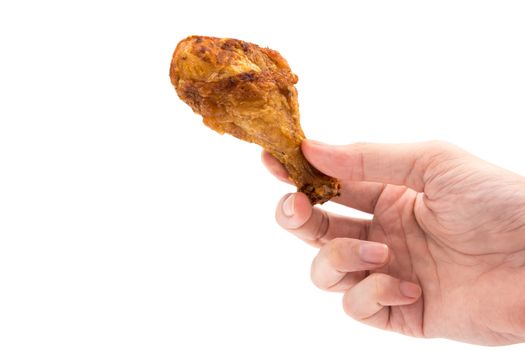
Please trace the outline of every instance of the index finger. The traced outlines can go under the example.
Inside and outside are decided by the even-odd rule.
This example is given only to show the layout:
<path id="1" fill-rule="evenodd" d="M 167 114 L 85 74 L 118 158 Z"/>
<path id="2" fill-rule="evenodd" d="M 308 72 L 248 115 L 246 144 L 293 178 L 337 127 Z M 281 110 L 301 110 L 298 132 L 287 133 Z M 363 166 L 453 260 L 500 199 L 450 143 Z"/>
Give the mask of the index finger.
<path id="1" fill-rule="evenodd" d="M 302 144 L 303 153 L 307 160 L 320 171 L 330 176 L 347 181 L 368 181 L 396 185 L 403 185 L 419 192 L 424 192 L 427 181 L 438 173 L 454 165 L 447 161 L 457 158 L 457 155 L 467 153 L 447 143 L 439 141 L 432 141 L 408 144 L 387 144 L 357 143 L 344 146 L 333 146 L 305 139 Z"/>

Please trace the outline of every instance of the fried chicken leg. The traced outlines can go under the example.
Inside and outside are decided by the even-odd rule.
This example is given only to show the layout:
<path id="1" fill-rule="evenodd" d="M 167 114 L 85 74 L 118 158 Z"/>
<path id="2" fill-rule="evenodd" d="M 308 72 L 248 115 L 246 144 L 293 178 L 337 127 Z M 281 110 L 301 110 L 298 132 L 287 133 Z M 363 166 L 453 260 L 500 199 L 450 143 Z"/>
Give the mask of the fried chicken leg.
<path id="1" fill-rule="evenodd" d="M 298 190 L 305 193 L 313 204 L 322 203 L 339 194 L 340 186 L 339 181 L 321 173 L 306 160 L 301 151 L 301 142 L 305 137 L 299 122 L 299 110 L 296 90 L 294 86 L 297 82 L 298 78 L 291 70 L 286 61 L 278 52 L 239 40 L 197 36 L 191 36 L 181 41 L 177 46 L 173 55 L 170 70 L 170 77 L 179 97 L 191 107 L 193 111 L 203 116 L 203 123 L 221 134 L 228 133 L 242 140 L 259 144 L 282 163 Z"/>

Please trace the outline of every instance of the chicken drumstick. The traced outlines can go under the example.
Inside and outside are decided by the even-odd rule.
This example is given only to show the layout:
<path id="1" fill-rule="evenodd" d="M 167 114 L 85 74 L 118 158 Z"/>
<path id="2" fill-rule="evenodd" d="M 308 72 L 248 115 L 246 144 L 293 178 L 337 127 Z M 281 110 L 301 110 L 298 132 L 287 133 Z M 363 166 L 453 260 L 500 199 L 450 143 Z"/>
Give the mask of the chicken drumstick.
<path id="1" fill-rule="evenodd" d="M 239 40 L 197 36 L 190 36 L 178 44 L 173 55 L 170 70 L 170 77 L 179 97 L 191 107 L 193 111 L 203 116 L 204 124 L 221 134 L 228 133 L 240 139 L 260 145 L 282 163 L 298 190 L 305 193 L 313 204 L 322 203 L 339 194 L 340 185 L 337 180 L 321 173 L 306 160 L 301 151 L 301 142 L 305 137 L 299 122 L 299 110 L 296 90 L 294 86 L 297 82 L 298 78 L 291 70 L 286 61 L 278 52 Z"/>

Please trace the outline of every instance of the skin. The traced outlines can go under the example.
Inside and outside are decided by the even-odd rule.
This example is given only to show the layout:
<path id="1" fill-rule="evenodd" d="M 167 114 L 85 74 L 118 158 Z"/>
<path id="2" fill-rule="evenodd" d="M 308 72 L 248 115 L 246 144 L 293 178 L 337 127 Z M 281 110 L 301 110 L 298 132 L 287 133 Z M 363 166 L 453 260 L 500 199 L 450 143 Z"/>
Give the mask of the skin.
<path id="1" fill-rule="evenodd" d="M 373 214 L 371 221 L 336 215 L 311 206 L 306 196 L 301 193 L 287 194 L 279 203 L 276 212 L 277 223 L 320 251 L 312 263 L 311 277 L 314 284 L 324 290 L 343 293 L 343 308 L 348 315 L 369 325 L 415 337 L 442 337 L 481 345 L 501 345 L 525 342 L 525 178 L 486 162 L 452 145 L 436 141 L 414 144 L 383 145 L 362 143 L 343 146 L 332 146 L 307 140 L 301 146 L 307 160 L 325 174 L 340 179 L 343 193 L 332 200 L 349 207 Z M 286 171 L 277 160 L 263 151 L 263 162 L 274 176 L 289 183 Z"/>

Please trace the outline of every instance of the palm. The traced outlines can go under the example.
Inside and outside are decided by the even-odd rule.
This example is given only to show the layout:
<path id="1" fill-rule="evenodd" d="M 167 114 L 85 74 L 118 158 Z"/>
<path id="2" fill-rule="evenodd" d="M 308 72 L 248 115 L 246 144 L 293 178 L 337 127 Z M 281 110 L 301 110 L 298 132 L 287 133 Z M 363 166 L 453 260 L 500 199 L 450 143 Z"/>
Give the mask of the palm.
<path id="1" fill-rule="evenodd" d="M 521 219 L 524 214 L 518 203 L 510 202 L 503 194 L 523 190 L 522 180 L 517 178 L 516 184 L 508 184 L 508 188 L 495 194 L 489 190 L 499 180 L 497 176 L 488 176 L 482 183 L 452 174 L 441 178 L 436 188 L 434 199 L 402 186 L 387 185 L 378 199 L 368 234 L 368 240 L 383 242 L 389 246 L 391 257 L 388 264 L 379 271 L 401 279 L 417 281 L 422 287 L 424 297 L 410 305 L 385 307 L 366 321 L 375 326 L 415 336 L 435 336 L 466 340 L 477 337 L 481 343 L 498 344 L 512 343 L 521 340 L 516 334 L 523 334 L 524 318 L 514 310 L 525 305 L 525 300 L 517 288 L 513 290 L 503 290 L 504 296 L 502 300 L 502 286 L 511 286 L 524 280 L 525 274 L 522 270 L 512 268 L 525 264 L 524 239 L 518 235 L 524 223 Z M 462 188 L 471 188 L 470 196 L 453 194 L 460 181 Z M 479 211 L 487 211 L 487 200 L 492 208 L 489 215 L 480 216 Z M 458 214 L 458 208 L 469 208 Z M 502 312 L 510 317 L 499 318 Z M 468 221 L 471 216 L 477 221 Z M 495 174 L 500 170 L 493 168 Z"/>

